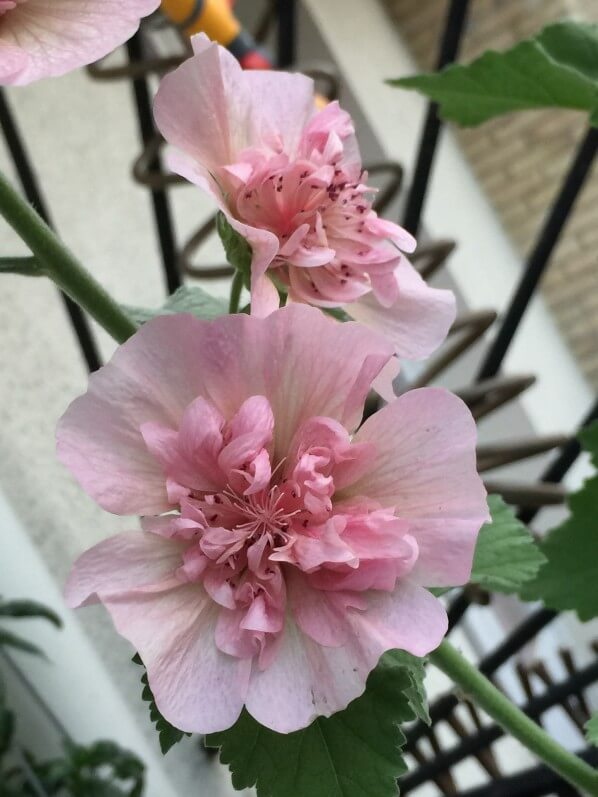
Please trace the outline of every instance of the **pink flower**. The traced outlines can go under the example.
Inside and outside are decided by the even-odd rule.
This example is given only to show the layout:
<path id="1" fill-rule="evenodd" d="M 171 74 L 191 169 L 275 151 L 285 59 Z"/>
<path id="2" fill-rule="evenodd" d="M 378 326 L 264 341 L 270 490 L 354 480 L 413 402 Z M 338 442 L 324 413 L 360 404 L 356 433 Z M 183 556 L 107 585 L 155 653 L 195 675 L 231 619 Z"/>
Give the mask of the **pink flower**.
<path id="1" fill-rule="evenodd" d="M 420 389 L 398 398 L 358 427 L 368 389 L 394 352 L 387 340 L 355 323 L 340 324 L 312 308 L 293 304 L 262 319 L 240 314 L 205 322 L 188 315 L 159 317 L 143 326 L 90 381 L 89 391 L 70 405 L 58 428 L 58 454 L 90 495 L 105 509 L 120 514 L 143 514 L 142 531 L 129 531 L 100 543 L 79 557 L 65 590 L 72 608 L 98 599 L 107 607 L 118 631 L 132 642 L 145 664 L 158 707 L 169 721 L 183 730 L 205 733 L 225 729 L 235 722 L 244 704 L 260 724 L 287 733 L 341 709 L 362 692 L 368 675 L 384 651 L 398 647 L 421 657 L 439 645 L 448 624 L 443 606 L 424 587 L 463 584 L 469 577 L 477 532 L 487 517 L 485 491 L 475 469 L 475 425 L 462 400 L 441 389 Z"/>
<path id="2" fill-rule="evenodd" d="M 139 24 L 140 19 L 159 7 L 159 0 L 0 0 L 0 85 L 23 85 L 42 78 L 60 75 L 101 58 L 133 35 Z"/>
<path id="3" fill-rule="evenodd" d="M 163 79 L 155 101 L 155 120 L 166 140 L 177 147 L 169 162 L 174 170 L 213 195 L 232 226 L 247 239 L 253 250 L 252 275 L 252 313 L 263 316 L 279 306 L 279 296 L 266 271 L 288 290 L 290 300 L 325 307 L 343 306 L 348 315 L 388 334 L 401 355 L 415 360 L 427 356 L 443 341 L 456 313 L 452 292 L 428 288 L 401 252 L 413 252 L 416 240 L 398 225 L 382 220 L 373 212 L 351 119 L 335 102 L 316 113 L 313 82 L 303 75 L 260 71 L 244 71 L 228 52 L 202 35 L 192 38 L 195 55 Z"/>

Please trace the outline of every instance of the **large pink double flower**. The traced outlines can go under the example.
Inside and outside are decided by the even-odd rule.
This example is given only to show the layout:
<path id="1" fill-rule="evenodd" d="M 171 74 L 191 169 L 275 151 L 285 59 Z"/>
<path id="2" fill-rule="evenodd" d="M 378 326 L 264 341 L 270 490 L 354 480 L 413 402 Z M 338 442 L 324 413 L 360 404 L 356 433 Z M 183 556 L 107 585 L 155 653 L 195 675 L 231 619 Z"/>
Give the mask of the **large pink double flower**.
<path id="1" fill-rule="evenodd" d="M 0 0 L 0 85 L 22 85 L 42 78 L 60 75 L 101 58 L 128 39 L 137 29 L 140 19 L 159 7 L 159 0 Z"/>
<path id="2" fill-rule="evenodd" d="M 415 360 L 427 356 L 442 342 L 456 314 L 453 293 L 429 288 L 402 254 L 415 249 L 415 239 L 396 224 L 380 219 L 372 208 L 351 119 L 335 102 L 316 113 L 313 82 L 301 74 L 242 70 L 231 54 L 202 35 L 193 38 L 194 56 L 162 80 L 155 102 L 155 119 L 166 140 L 176 147 L 169 160 L 174 170 L 213 195 L 232 226 L 249 241 L 253 251 L 252 274 L 252 313 L 262 316 L 278 307 L 280 297 L 270 277 L 288 290 L 290 300 L 325 307 L 343 307 L 351 317 L 384 332 L 393 342 L 399 355 Z"/>
<path id="3" fill-rule="evenodd" d="M 144 325 L 90 381 L 89 391 L 70 405 L 58 428 L 58 454 L 86 490 L 103 508 L 116 513 L 145 515 L 141 531 L 126 532 L 97 545 L 79 558 L 67 583 L 67 600 L 73 608 L 97 599 L 107 607 L 119 632 L 141 653 L 160 712 L 184 731 L 213 732 L 233 725 L 243 706 L 261 723 L 280 732 L 292 731 L 343 708 L 363 691 L 368 674 L 386 649 L 401 648 L 421 657 L 439 645 L 448 624 L 443 606 L 425 587 L 463 584 L 469 577 L 476 536 L 487 515 L 485 491 L 475 469 L 475 425 L 460 399 L 441 389 L 418 389 L 395 400 L 359 426 L 367 392 L 395 351 L 383 337 L 354 323 L 339 324 L 315 309 L 293 304 L 262 319 L 239 314 L 205 322 L 188 315 L 160 317 Z"/>

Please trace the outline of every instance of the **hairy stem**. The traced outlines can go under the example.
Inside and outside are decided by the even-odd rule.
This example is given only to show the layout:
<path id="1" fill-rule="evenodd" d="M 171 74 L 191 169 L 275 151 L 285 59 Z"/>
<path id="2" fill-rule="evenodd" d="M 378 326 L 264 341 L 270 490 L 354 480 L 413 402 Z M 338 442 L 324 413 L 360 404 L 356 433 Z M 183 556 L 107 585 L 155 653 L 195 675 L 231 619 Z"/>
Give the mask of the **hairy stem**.
<path id="1" fill-rule="evenodd" d="M 481 708 L 505 730 L 567 781 L 590 795 L 598 795 L 598 772 L 578 757 L 564 748 L 553 739 L 539 726 L 530 719 L 457 651 L 446 639 L 430 657 L 431 661 L 455 683 Z"/>
<path id="2" fill-rule="evenodd" d="M 39 269 L 52 280 L 74 301 L 89 313 L 117 342 L 121 343 L 128 339 L 136 330 L 136 326 L 116 302 L 86 270 L 26 201 L 22 198 L 0 172 L 0 213 L 19 236 L 28 246 L 35 258 Z"/>

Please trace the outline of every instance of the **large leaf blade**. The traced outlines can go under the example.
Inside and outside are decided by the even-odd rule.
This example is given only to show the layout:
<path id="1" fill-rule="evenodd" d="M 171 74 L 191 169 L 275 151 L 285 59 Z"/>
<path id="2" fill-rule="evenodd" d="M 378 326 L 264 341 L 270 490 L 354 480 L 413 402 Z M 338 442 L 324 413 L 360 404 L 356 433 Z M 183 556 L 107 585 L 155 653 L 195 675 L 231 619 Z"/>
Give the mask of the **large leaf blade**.
<path id="1" fill-rule="evenodd" d="M 472 570 L 471 581 L 489 590 L 510 594 L 518 592 L 523 585 L 535 577 L 546 560 L 528 529 L 516 517 L 512 509 L 498 495 L 492 495 L 487 498 L 492 520 L 483 526 L 478 537 Z"/>
<path id="2" fill-rule="evenodd" d="M 551 531 L 541 543 L 540 548 L 547 560 L 534 580 L 528 583 L 521 592 L 523 600 L 541 600 L 545 606 L 559 611 L 574 610 L 583 622 L 598 616 L 598 558 L 595 553 L 598 542 L 598 475 L 593 475 L 580 490 L 569 497 L 568 504 L 570 515 L 563 523 Z M 582 445 L 591 455 L 594 466 L 598 469 L 598 421 L 580 434 Z"/>
<path id="3" fill-rule="evenodd" d="M 210 735 L 205 741 L 208 746 L 220 747 L 220 760 L 230 766 L 234 788 L 241 789 L 257 785 L 258 797 L 391 797 L 397 794 L 396 778 L 407 770 L 400 749 L 405 740 L 399 724 L 417 718 L 411 703 L 413 683 L 407 662 L 393 652 L 385 656 L 368 680 L 366 692 L 344 710 L 328 718 L 319 718 L 307 728 L 290 734 L 278 734 L 261 726 L 244 710 L 236 725 L 224 732 Z"/>
<path id="4" fill-rule="evenodd" d="M 488 51 L 468 65 L 454 64 L 437 73 L 422 74 L 389 81 L 390 85 L 420 91 L 439 104 L 440 116 L 464 126 L 472 126 L 509 112 L 552 107 L 587 111 L 594 120 L 598 106 L 598 26 L 568 21 L 549 26 L 532 39 L 526 40 L 503 52 Z"/>
<path id="5" fill-rule="evenodd" d="M 189 313 L 201 319 L 212 320 L 227 313 L 228 306 L 225 300 L 213 296 L 197 286 L 193 287 L 181 286 L 175 293 L 170 296 L 162 307 L 156 309 L 128 306 L 123 308 L 135 322 L 141 324 L 160 315 L 171 315 L 181 313 Z"/>

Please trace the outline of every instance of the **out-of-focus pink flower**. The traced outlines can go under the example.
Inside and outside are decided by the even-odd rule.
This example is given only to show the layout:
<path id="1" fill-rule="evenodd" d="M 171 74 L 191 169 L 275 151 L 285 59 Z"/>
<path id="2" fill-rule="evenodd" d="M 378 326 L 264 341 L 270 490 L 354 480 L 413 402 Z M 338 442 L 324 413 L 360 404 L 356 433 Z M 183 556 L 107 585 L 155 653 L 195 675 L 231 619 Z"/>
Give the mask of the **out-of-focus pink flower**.
<path id="1" fill-rule="evenodd" d="M 202 35 L 192 38 L 195 55 L 163 79 L 155 101 L 155 120 L 166 140 L 177 148 L 169 161 L 174 170 L 213 195 L 232 226 L 248 240 L 253 250 L 252 275 L 252 313 L 262 316 L 278 307 L 279 297 L 270 276 L 287 288 L 290 300 L 325 307 L 343 307 L 350 316 L 380 330 L 392 339 L 399 354 L 412 360 L 427 356 L 443 341 L 454 318 L 455 304 L 451 291 L 429 289 L 402 253 L 415 249 L 415 239 L 399 226 L 379 218 L 372 209 L 351 118 L 334 102 L 316 113 L 313 82 L 303 75 L 277 72 L 243 71 L 229 52 Z"/>
<path id="2" fill-rule="evenodd" d="M 159 317 L 143 326 L 90 381 L 88 393 L 72 402 L 58 428 L 58 454 L 90 495 L 104 508 L 117 514 L 144 514 L 143 531 L 124 533 L 103 542 L 81 555 L 65 588 L 68 602 L 73 608 L 97 599 L 107 607 L 119 632 L 132 642 L 145 664 L 158 707 L 169 721 L 183 730 L 205 733 L 227 728 L 236 720 L 243 704 L 260 723 L 283 733 L 308 725 L 317 715 L 331 715 L 362 693 L 368 675 L 386 649 L 401 648 L 421 657 L 438 646 L 447 628 L 444 607 L 424 587 L 463 584 L 469 577 L 476 536 L 487 515 L 485 491 L 475 469 L 475 425 L 462 400 L 441 389 L 419 389 L 396 399 L 358 428 L 369 387 L 394 353 L 385 338 L 354 323 L 339 324 L 313 308 L 293 304 L 263 319 L 237 314 L 206 323 L 188 315 Z"/>
<path id="3" fill-rule="evenodd" d="M 140 19 L 159 7 L 159 0 L 0 0 L 0 85 L 23 85 L 42 78 L 60 75 L 101 58 L 132 36 L 137 29 Z"/>

